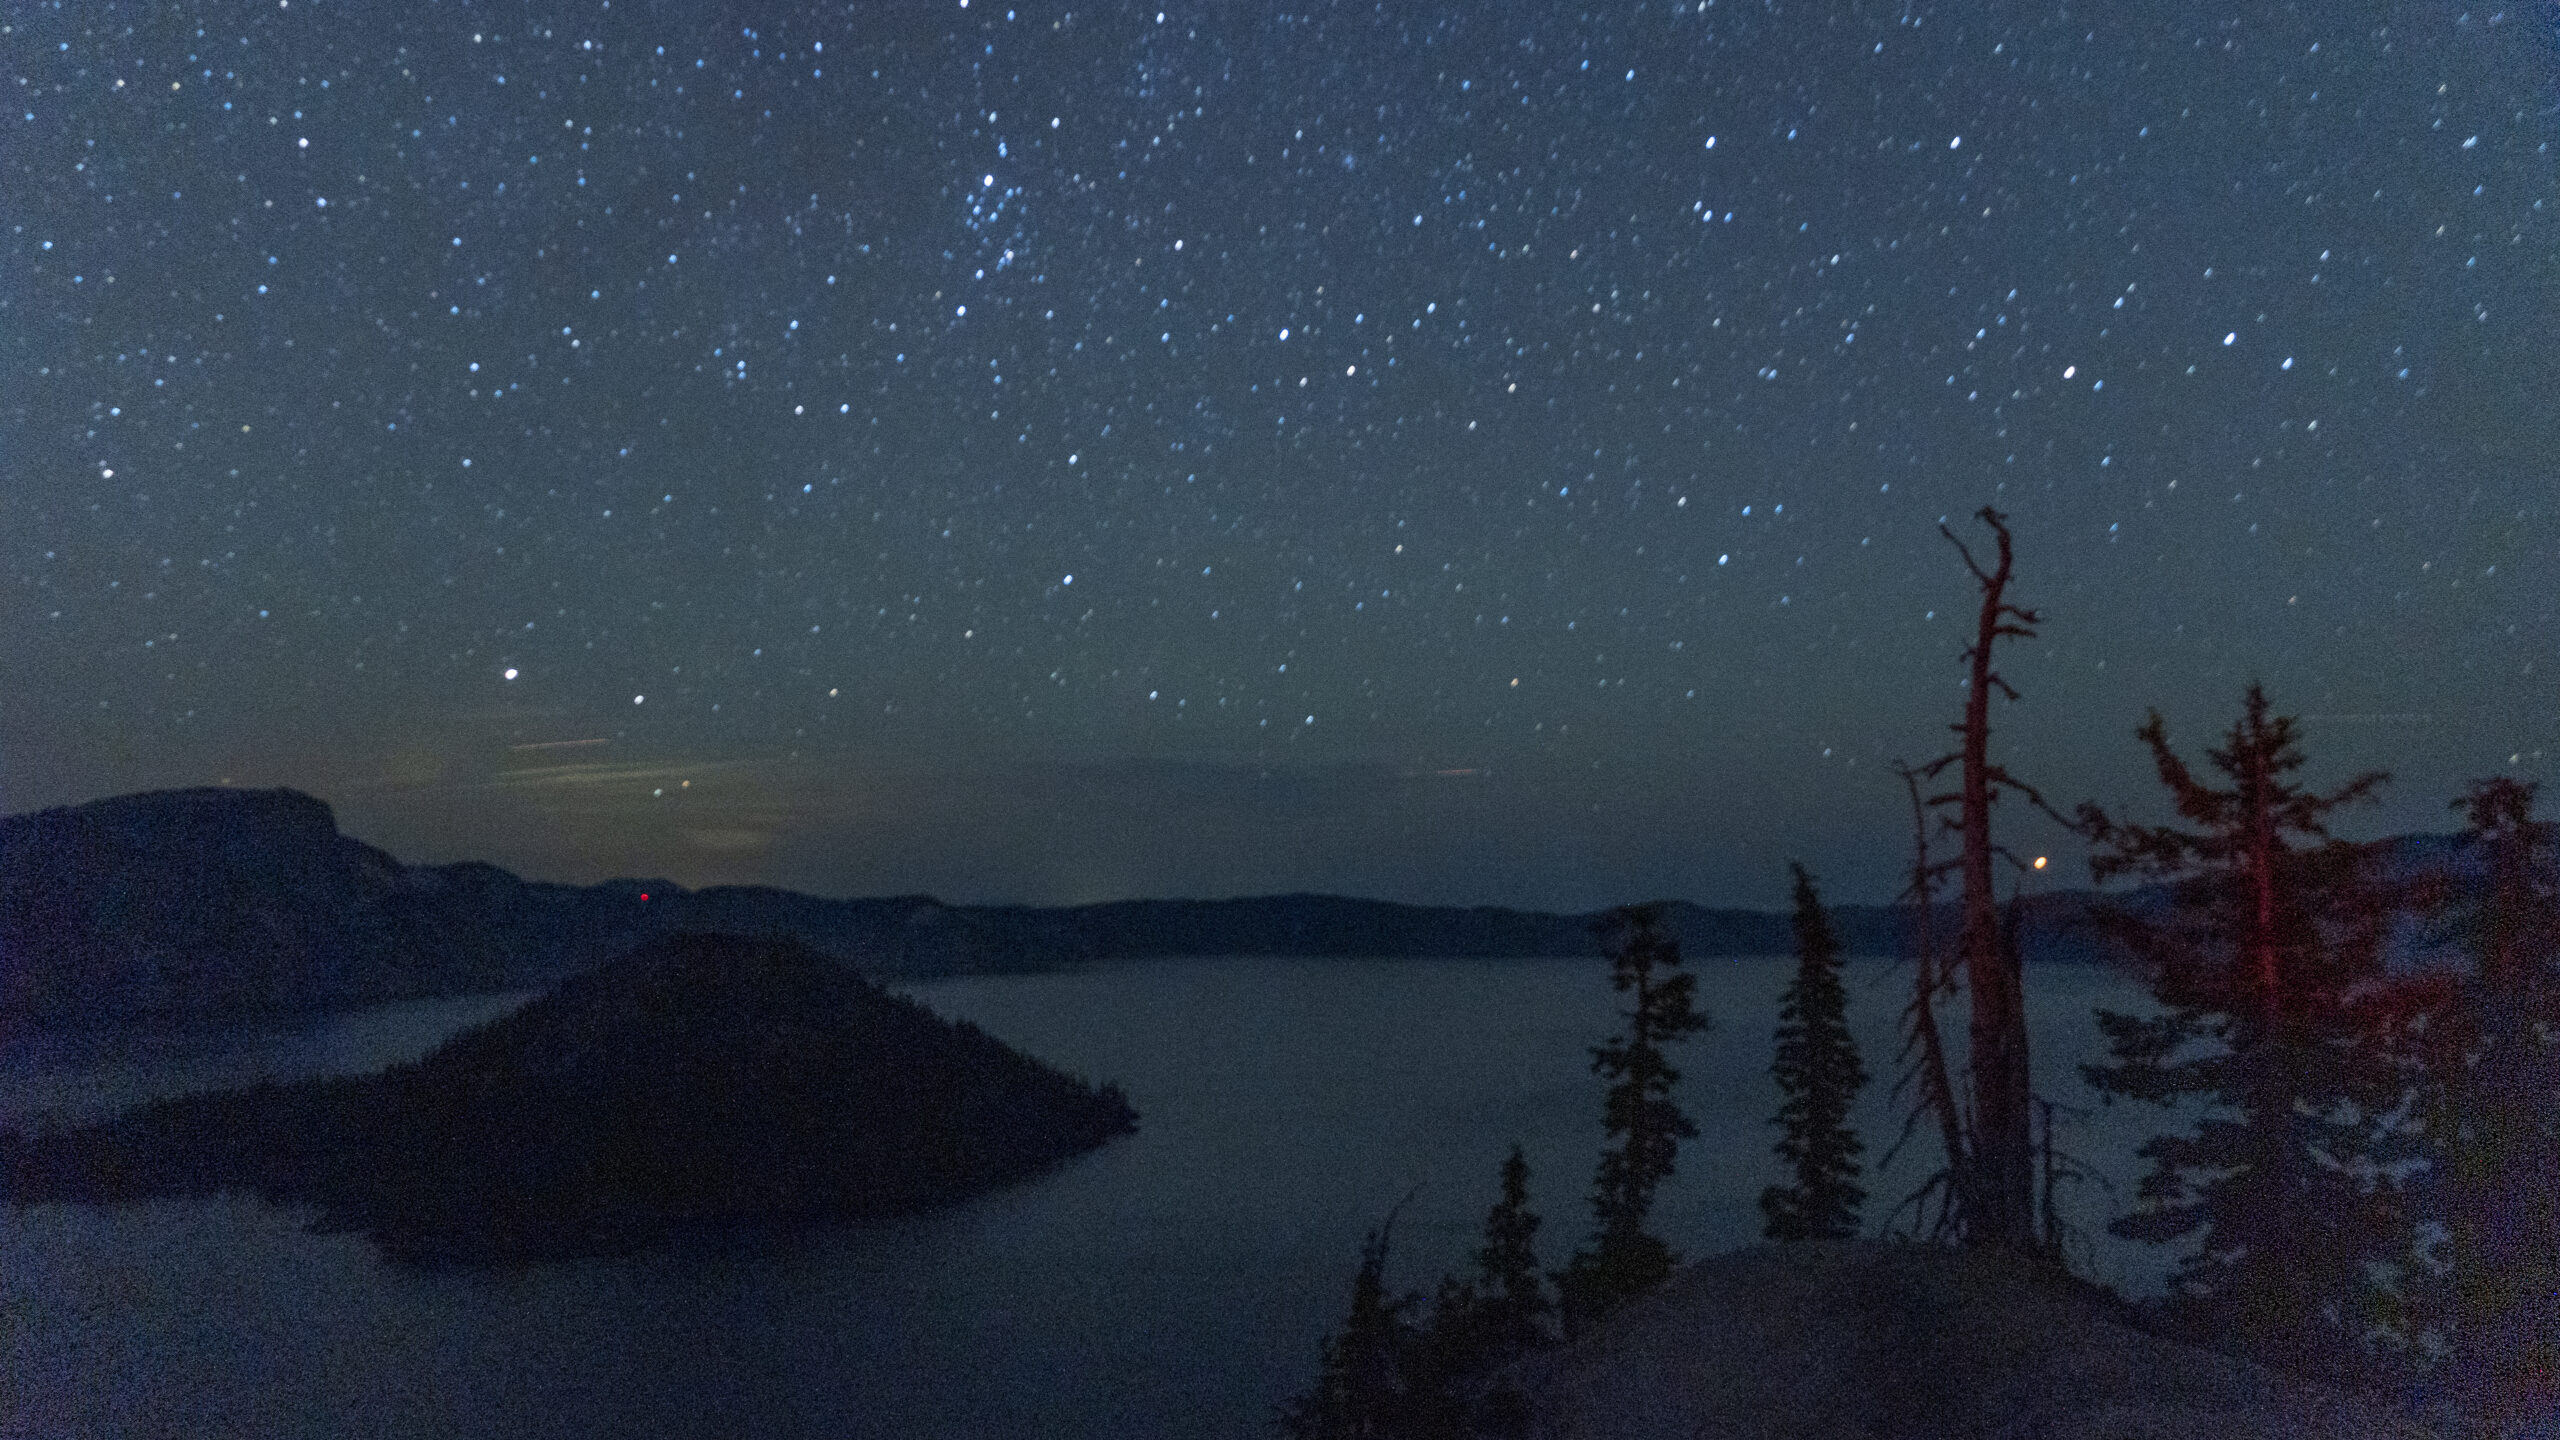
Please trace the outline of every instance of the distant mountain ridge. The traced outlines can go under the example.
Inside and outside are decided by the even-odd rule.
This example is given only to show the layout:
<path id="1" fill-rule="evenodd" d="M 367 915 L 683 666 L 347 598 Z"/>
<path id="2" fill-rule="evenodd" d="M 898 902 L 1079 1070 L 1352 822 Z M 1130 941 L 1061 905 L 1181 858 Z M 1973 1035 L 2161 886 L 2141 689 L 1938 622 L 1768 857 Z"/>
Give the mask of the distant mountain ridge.
<path id="1" fill-rule="evenodd" d="M 149 792 L 0 819 L 0 1037 L 23 1031 L 298 1014 L 403 999 L 545 985 L 680 930 L 795 940 L 886 978 L 1047 969 L 1106 959 L 1219 955 L 1544 957 L 1601 954 L 1595 914 L 1564 915 L 1493 907 L 1437 907 L 1308 894 L 1220 900 L 1134 900 L 1066 908 L 946 905 L 926 895 L 834 900 L 766 887 L 685 888 L 662 880 L 619 879 L 584 887 L 525 880 L 488 863 L 409 865 L 340 831 L 326 803 L 294 790 L 195 789 Z M 1785 913 L 1672 903 L 1669 922 L 1691 958 L 1787 953 L 1793 936 Z M 2090 893 L 2063 891 L 2031 899 L 2021 947 L 2030 961 L 2098 962 L 2104 950 L 2083 924 Z M 1831 913 L 1849 954 L 1899 953 L 1908 916 L 1892 907 L 1839 905 Z M 2450 845 L 2441 837 L 2411 837 L 2412 849 Z"/>

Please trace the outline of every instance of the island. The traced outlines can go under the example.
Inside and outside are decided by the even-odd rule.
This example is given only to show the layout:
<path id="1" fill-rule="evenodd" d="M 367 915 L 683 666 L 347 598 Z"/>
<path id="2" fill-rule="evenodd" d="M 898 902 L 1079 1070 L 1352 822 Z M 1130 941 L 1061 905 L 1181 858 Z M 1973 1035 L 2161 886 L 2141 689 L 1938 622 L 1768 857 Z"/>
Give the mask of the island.
<path id="1" fill-rule="evenodd" d="M 511 1014 L 459 1033 L 419 1060 L 375 1074 L 267 1084 L 169 1099 L 90 1125 L 0 1135 L 0 1196 L 10 1203 L 107 1202 L 245 1189 L 279 1205 L 315 1207 L 314 1229 L 367 1233 L 387 1256 L 416 1262 L 507 1263 L 626 1251 L 710 1228 L 855 1220 L 920 1211 L 1024 1179 L 1135 1129 L 1137 1117 L 1118 1088 L 1072 1077 L 871 983 L 848 965 L 795 941 L 688 933 L 662 937 L 565 982 Z"/>

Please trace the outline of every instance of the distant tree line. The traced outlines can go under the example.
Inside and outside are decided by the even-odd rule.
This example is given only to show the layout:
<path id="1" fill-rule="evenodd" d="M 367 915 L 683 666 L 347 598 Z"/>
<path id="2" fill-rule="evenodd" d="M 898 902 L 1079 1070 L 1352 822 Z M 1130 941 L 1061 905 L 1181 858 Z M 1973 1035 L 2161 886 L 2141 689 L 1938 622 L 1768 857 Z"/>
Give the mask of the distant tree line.
<path id="1" fill-rule="evenodd" d="M 1945 1163 L 1887 1216 L 1913 1215 L 1907 1232 L 2068 1267 L 2054 1183 L 2078 1169 L 2053 1141 L 2053 1101 L 2030 1088 L 2017 886 L 2003 904 L 1995 880 L 2035 869 L 1993 838 L 1997 800 L 2012 794 L 2091 846 L 2093 879 L 2142 879 L 2166 886 L 2166 906 L 2102 905 L 2096 921 L 2129 956 L 2160 1014 L 2098 1013 L 2110 1059 L 2080 1067 L 2102 1096 L 2175 1108 L 2194 1126 L 2152 1138 L 2135 1206 L 2108 1227 L 2125 1238 L 2186 1247 L 2155 1316 L 2170 1333 L 2341 1384 L 2386 1384 L 2511 1424 L 2560 1420 L 2560 913 L 2553 824 L 2535 819 L 2536 786 L 2503 776 L 2479 781 L 2454 804 L 2468 825 L 2453 852 L 2477 877 L 2412 879 L 2385 868 L 2385 851 L 2332 836 L 2330 816 L 2374 796 L 2387 777 L 2365 773 L 2324 794 L 2301 787 L 2297 728 L 2253 683 L 2205 778 L 2177 755 L 2156 712 L 2137 730 L 2180 823 L 2143 826 L 2088 803 L 2066 817 L 1990 757 L 1990 694 L 2019 698 L 1992 664 L 1998 641 L 2034 637 L 2038 614 L 2009 600 L 2014 548 L 2003 514 L 1982 509 L 1997 549 L 1986 566 L 1948 530 L 1980 592 L 1955 747 L 1925 765 L 1897 767 L 1912 800 L 1914 972 L 1896 1095 L 1910 1097 L 1894 1152 L 1925 1124 L 1937 1133 Z M 1523 1402 L 1500 1378 L 1519 1357 L 1575 1338 L 1670 1275 L 1679 1257 L 1645 1228 L 1653 1198 L 1694 1126 L 1675 1104 L 1665 1047 L 1707 1026 L 1656 905 L 1613 912 L 1612 985 L 1631 997 L 1622 1034 L 1593 1049 L 1595 1071 L 1609 1079 L 1591 1237 L 1559 1272 L 1539 1270 L 1521 1149 L 1507 1157 L 1474 1278 L 1444 1280 L 1435 1299 L 1390 1293 L 1384 1276 L 1394 1215 L 1366 1237 L 1346 1325 L 1326 1342 L 1317 1385 L 1282 1409 L 1282 1428 L 1302 1439 L 1519 1434 Z M 1868 1078 L 1846 1026 L 1837 942 L 1811 877 L 1794 866 L 1798 967 L 1775 1035 L 1785 1182 L 1761 1193 L 1765 1236 L 1777 1242 L 1855 1237 L 1865 1197 L 1850 1104 Z M 2384 963 L 2387 942 L 2413 925 L 2468 963 L 2396 973 Z M 1967 1059 L 1952 1064 L 1938 1015 L 1960 993 L 1969 1005 Z M 1951 945 L 1932 930 L 1948 883 L 1959 890 Z"/>

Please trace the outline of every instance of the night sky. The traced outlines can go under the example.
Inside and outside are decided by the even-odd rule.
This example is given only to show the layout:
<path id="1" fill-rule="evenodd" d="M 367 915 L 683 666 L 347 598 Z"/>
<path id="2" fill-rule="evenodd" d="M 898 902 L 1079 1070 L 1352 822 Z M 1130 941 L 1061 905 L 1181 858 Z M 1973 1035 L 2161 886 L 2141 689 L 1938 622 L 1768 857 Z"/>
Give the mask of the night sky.
<path id="1" fill-rule="evenodd" d="M 2560 30 L 2551 5 L 1686 3 L 1097 6 L 12 0 L 0 13 L 0 809 L 185 784 L 291 784 L 332 801 L 347 829 L 410 860 L 489 859 L 549 880 L 624 875 L 1039 903 L 1316 889 L 1418 901 L 1584 908 L 1650 896 L 1775 905 L 1797 855 L 1844 901 L 1887 898 L 1910 833 L 1894 762 L 1943 749 L 1974 592 L 1939 522 L 1981 547 L 1980 506 L 2009 511 L 2042 637 L 2005 651 L 1999 756 L 2054 798 L 2162 818 L 2134 728 L 2154 705 L 2193 754 L 2230 722 L 2252 677 L 2305 723 L 2313 784 L 2382 766 L 2398 778 L 2355 833 L 2453 828 L 2448 801 L 2475 776 L 2550 776 L 2560 736 Z M 2020 807 L 2008 837 L 2031 851 L 2057 842 Z"/>

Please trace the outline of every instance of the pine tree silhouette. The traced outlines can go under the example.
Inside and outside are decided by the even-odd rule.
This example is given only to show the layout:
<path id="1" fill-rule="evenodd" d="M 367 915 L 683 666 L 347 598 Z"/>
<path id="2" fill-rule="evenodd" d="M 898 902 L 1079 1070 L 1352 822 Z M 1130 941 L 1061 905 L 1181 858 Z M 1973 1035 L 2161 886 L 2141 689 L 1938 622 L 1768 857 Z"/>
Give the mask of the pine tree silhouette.
<path id="1" fill-rule="evenodd" d="M 1474 1275 L 1466 1280 L 1444 1276 L 1406 1372 L 1406 1421 L 1415 1437 L 1501 1436 L 1519 1433 L 1525 1421 L 1525 1400 L 1516 1389 L 1497 1379 L 1497 1372 L 1516 1358 L 1554 1343 L 1547 1319 L 1554 1310 L 1533 1248 L 1539 1220 L 1527 1207 L 1528 1166 L 1521 1147 L 1514 1143 L 1501 1170 L 1501 1195 L 1488 1213 Z"/>
<path id="2" fill-rule="evenodd" d="M 1527 1187 L 1530 1170 L 1521 1145 L 1514 1143 L 1502 1167 L 1500 1198 L 1487 1214 L 1483 1244 L 1477 1253 L 1478 1327 L 1486 1357 L 1497 1364 L 1550 1343 L 1549 1320 L 1555 1309 L 1537 1260 L 1533 1242 L 1541 1220 L 1529 1209 Z"/>
<path id="3" fill-rule="evenodd" d="M 1515 1141 L 1502 1168 L 1500 1197 L 1486 1217 L 1483 1246 L 1478 1250 L 1479 1296 L 1471 1364 L 1481 1374 L 1555 1342 L 1549 1321 L 1556 1311 L 1538 1264 L 1533 1242 L 1541 1220 L 1528 1208 L 1528 1166 L 1521 1146 Z M 1515 1389 L 1495 1384 L 1476 1397 L 1471 1412 L 1477 1433 L 1495 1436 L 1523 1434 L 1526 1429 L 1525 1400 Z"/>
<path id="4" fill-rule="evenodd" d="M 1792 1184 L 1765 1188 L 1760 1197 L 1766 1238 L 1778 1241 L 1856 1237 L 1865 1193 L 1857 1183 L 1862 1143 L 1848 1122 L 1852 1102 L 1868 1078 L 1845 1020 L 1846 997 L 1840 970 L 1840 947 L 1813 880 L 1800 863 L 1792 863 L 1798 970 L 1783 998 L 1773 1068 L 1784 1098 L 1773 1123 L 1785 1131 L 1775 1150 L 1792 1171 Z"/>
<path id="5" fill-rule="evenodd" d="M 2360 1039 L 2353 990 L 2380 977 L 2380 933 L 2362 851 L 2328 835 L 2327 816 L 2370 795 L 2386 777 L 2366 773 L 2326 796 L 2309 793 L 2284 778 L 2303 764 L 2290 717 L 2273 716 L 2262 689 L 2250 686 L 2242 718 L 2209 758 L 2231 787 L 2215 789 L 2178 759 L 2155 712 L 2137 732 L 2189 829 L 2116 824 L 2093 805 L 2081 813 L 2101 847 L 2091 863 L 2099 880 L 2126 873 L 2172 881 L 2173 911 L 2146 919 L 2115 910 L 2109 922 L 2139 959 L 2166 1014 L 2152 1019 L 2099 1011 L 2116 1063 L 2082 1067 L 2090 1082 L 2108 1094 L 2165 1104 L 2212 1102 L 2193 1134 L 2152 1138 L 2139 1151 L 2153 1162 L 2136 1211 L 2109 1226 L 2123 1236 L 2161 1244 L 2202 1234 L 2203 1245 L 2175 1266 L 2171 1308 L 2184 1323 L 2292 1368 L 2348 1376 L 2372 1303 L 2363 1263 L 2385 1247 L 2380 1206 L 2334 1158 L 2362 1150 L 2353 1104 L 2388 1101 Z"/>
<path id="6" fill-rule="evenodd" d="M 1593 1071 L 1613 1081 L 1604 1101 L 1604 1129 L 1615 1144 L 1602 1152 L 1594 1182 L 1595 1233 L 1557 1278 L 1566 1333 L 1576 1335 L 1620 1304 L 1658 1285 L 1678 1263 L 1669 1246 L 1644 1228 L 1658 1186 L 1674 1173 L 1679 1142 L 1698 1132 L 1669 1094 L 1680 1073 L 1669 1064 L 1663 1048 L 1705 1028 L 1711 1022 L 1694 1005 L 1695 976 L 1681 970 L 1678 945 L 1664 930 L 1665 906 L 1651 904 L 1619 908 L 1607 922 L 1614 931 L 1612 985 L 1631 997 L 1625 1033 L 1593 1048 Z"/>
<path id="7" fill-rule="evenodd" d="M 2559 827 L 2533 818 L 2536 786 L 2501 777 L 2477 782 L 2455 806 L 2469 821 L 2463 844 L 2485 860 L 2486 884 L 2460 911 L 2474 963 L 2468 975 L 2423 977 L 2402 986 L 2404 1039 L 2423 1119 L 2416 1152 L 2426 1165 L 2414 1181 L 2413 1221 L 2433 1219 L 2444 1227 L 2443 1272 L 2411 1266 L 2409 1306 L 2401 1325 L 2410 1337 L 2433 1329 L 2449 1347 L 2441 1370 L 2501 1422 L 2560 1421 L 2560 893 L 2555 893 L 2551 864 Z"/>
<path id="8" fill-rule="evenodd" d="M 1546 1320 L 1555 1310 L 1538 1267 L 1533 1239 L 1541 1221 L 1528 1207 L 1528 1164 L 1516 1142 L 1501 1169 L 1501 1195 L 1488 1213 L 1474 1278 L 1443 1277 L 1426 1321 L 1412 1318 L 1423 1298 L 1416 1292 L 1392 1297 L 1384 1277 L 1395 1211 L 1364 1239 L 1346 1324 L 1323 1343 L 1320 1374 L 1311 1389 L 1280 1406 L 1278 1425 L 1297 1440 L 1455 1440 L 1523 1434 L 1525 1399 L 1493 1377 L 1502 1365 L 1555 1341 Z"/>
<path id="9" fill-rule="evenodd" d="M 1410 1314 L 1421 1301 L 1418 1295 L 1391 1296 L 1384 1277 L 1395 1213 L 1391 1211 L 1385 1223 L 1365 1236 L 1344 1328 L 1324 1340 L 1319 1374 L 1311 1390 L 1281 1405 L 1278 1426 L 1296 1440 L 1384 1440 L 1413 1434 L 1406 1371 L 1415 1361 L 1418 1335 Z"/>

